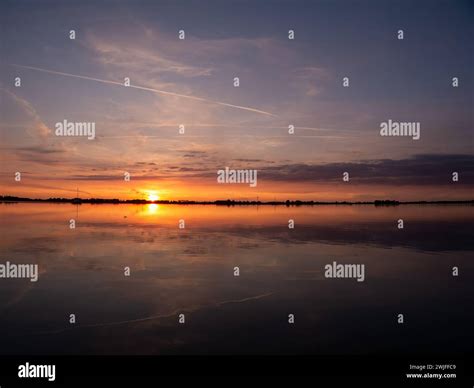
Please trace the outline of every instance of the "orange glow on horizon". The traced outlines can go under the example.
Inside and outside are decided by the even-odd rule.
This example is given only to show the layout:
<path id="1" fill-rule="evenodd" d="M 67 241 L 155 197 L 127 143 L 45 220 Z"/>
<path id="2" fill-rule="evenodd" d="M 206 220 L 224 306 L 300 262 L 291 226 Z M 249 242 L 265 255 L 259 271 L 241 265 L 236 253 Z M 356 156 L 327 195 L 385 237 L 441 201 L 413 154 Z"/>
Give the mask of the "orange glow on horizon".
<path id="1" fill-rule="evenodd" d="M 58 180 L 54 185 L 46 185 L 33 177 L 14 186 L 5 179 L 0 179 L 0 195 L 15 196 L 29 198 L 75 198 L 78 186 L 80 198 L 96 198 L 125 200 L 144 199 L 154 203 L 163 200 L 177 201 L 182 200 L 206 201 L 225 200 L 230 199 L 238 201 L 269 201 L 304 200 L 327 201 L 360 201 L 380 199 L 407 200 L 439 200 L 470 199 L 473 191 L 467 186 L 461 186 L 454 190 L 447 187 L 442 190 L 436 186 L 401 186 L 367 185 L 361 184 L 348 186 L 334 183 L 290 182 L 261 181 L 256 188 L 252 188 L 247 185 L 220 185 L 210 180 L 206 181 L 188 180 L 155 180 L 124 183 L 118 182 L 85 181 L 72 183 L 66 180 Z"/>

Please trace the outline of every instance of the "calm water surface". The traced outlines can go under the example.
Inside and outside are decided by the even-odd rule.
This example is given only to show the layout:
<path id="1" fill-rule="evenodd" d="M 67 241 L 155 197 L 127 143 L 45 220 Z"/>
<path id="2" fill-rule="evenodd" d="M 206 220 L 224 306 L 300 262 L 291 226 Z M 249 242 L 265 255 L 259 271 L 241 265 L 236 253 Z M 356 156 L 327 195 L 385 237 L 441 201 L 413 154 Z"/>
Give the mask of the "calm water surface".
<path id="1" fill-rule="evenodd" d="M 20 203 L 0 205 L 0 262 L 35 263 L 39 265 L 39 280 L 35 283 L 25 279 L 0 279 L 0 354 L 314 354 L 461 353 L 472 351 L 474 319 L 474 206 L 414 206 L 380 207 L 369 206 L 237 207 L 153 205 L 88 205 Z M 358 282 L 353 279 L 325 279 L 323 266 L 331 262 L 365 264 L 365 282 Z M 405 315 L 405 325 L 397 325 L 396 318 L 400 312 Z M 184 326 L 177 322 L 181 312 L 187 317 Z M 452 277 L 452 266 L 459 266 L 459 277 Z M 70 313 L 76 314 L 77 324 L 69 325 Z M 70 218 L 76 219 L 76 230 L 69 230 Z M 288 219 L 295 219 L 295 230 L 288 229 Z M 295 325 L 288 324 L 288 314 L 295 314 Z M 405 228 L 399 231 L 396 221 L 404 219 Z M 178 229 L 179 219 L 185 219 L 186 229 Z M 124 277 L 125 266 L 131 267 L 131 277 Z M 233 276 L 235 266 L 240 267 L 240 277 Z"/>

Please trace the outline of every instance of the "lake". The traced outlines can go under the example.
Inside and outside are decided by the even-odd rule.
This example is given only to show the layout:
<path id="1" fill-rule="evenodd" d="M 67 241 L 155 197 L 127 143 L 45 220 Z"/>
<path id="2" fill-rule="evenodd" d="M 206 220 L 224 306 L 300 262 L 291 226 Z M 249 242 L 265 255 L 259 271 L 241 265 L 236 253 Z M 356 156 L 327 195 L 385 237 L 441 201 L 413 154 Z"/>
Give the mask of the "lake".
<path id="1" fill-rule="evenodd" d="M 1 262 L 38 264 L 39 276 L 37 283 L 24 279 L 0 279 L 0 354 L 313 354 L 463 354 L 472 350 L 474 319 L 474 207 L 466 205 L 409 205 L 378 207 L 371 205 L 292 206 L 138 205 L 81 205 L 42 203 L 0 204 Z M 364 264 L 365 281 L 348 278 L 325 278 L 325 265 L 335 262 L 345 264 Z M 398 219 L 403 219 L 404 229 L 397 228 Z M 398 314 L 403 314 L 404 324 L 397 323 Z M 75 219 L 76 229 L 70 229 L 70 219 Z M 294 220 L 294 229 L 287 228 L 289 219 Z M 70 314 L 75 314 L 76 323 L 70 324 Z M 453 277 L 453 267 L 458 267 L 459 275 Z M 130 267 L 130 276 L 125 276 L 125 267 Z M 184 220 L 184 229 L 179 228 L 179 220 Z M 294 323 L 289 323 L 289 314 L 294 316 Z"/>

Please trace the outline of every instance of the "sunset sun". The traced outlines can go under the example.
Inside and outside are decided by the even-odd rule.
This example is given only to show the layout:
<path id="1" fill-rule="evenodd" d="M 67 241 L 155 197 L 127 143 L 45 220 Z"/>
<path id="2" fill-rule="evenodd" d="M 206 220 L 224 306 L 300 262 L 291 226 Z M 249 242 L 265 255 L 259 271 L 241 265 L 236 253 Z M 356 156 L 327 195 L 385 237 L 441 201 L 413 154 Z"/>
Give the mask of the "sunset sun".
<path id="1" fill-rule="evenodd" d="M 148 194 L 148 200 L 151 201 L 158 201 L 159 199 L 159 195 L 157 193 L 153 192 L 152 192 Z"/>

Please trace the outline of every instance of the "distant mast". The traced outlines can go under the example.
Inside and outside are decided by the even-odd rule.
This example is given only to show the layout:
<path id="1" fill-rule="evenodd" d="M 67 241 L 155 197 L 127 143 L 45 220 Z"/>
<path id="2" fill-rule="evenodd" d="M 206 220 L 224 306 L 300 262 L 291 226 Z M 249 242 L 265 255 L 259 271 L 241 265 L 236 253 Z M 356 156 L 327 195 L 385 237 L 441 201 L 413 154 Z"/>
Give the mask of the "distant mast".
<path id="1" fill-rule="evenodd" d="M 72 201 L 73 204 L 81 204 L 82 202 L 83 201 L 79 198 L 79 194 L 78 187 L 77 188 L 77 194 L 76 199 L 75 197 Z"/>

